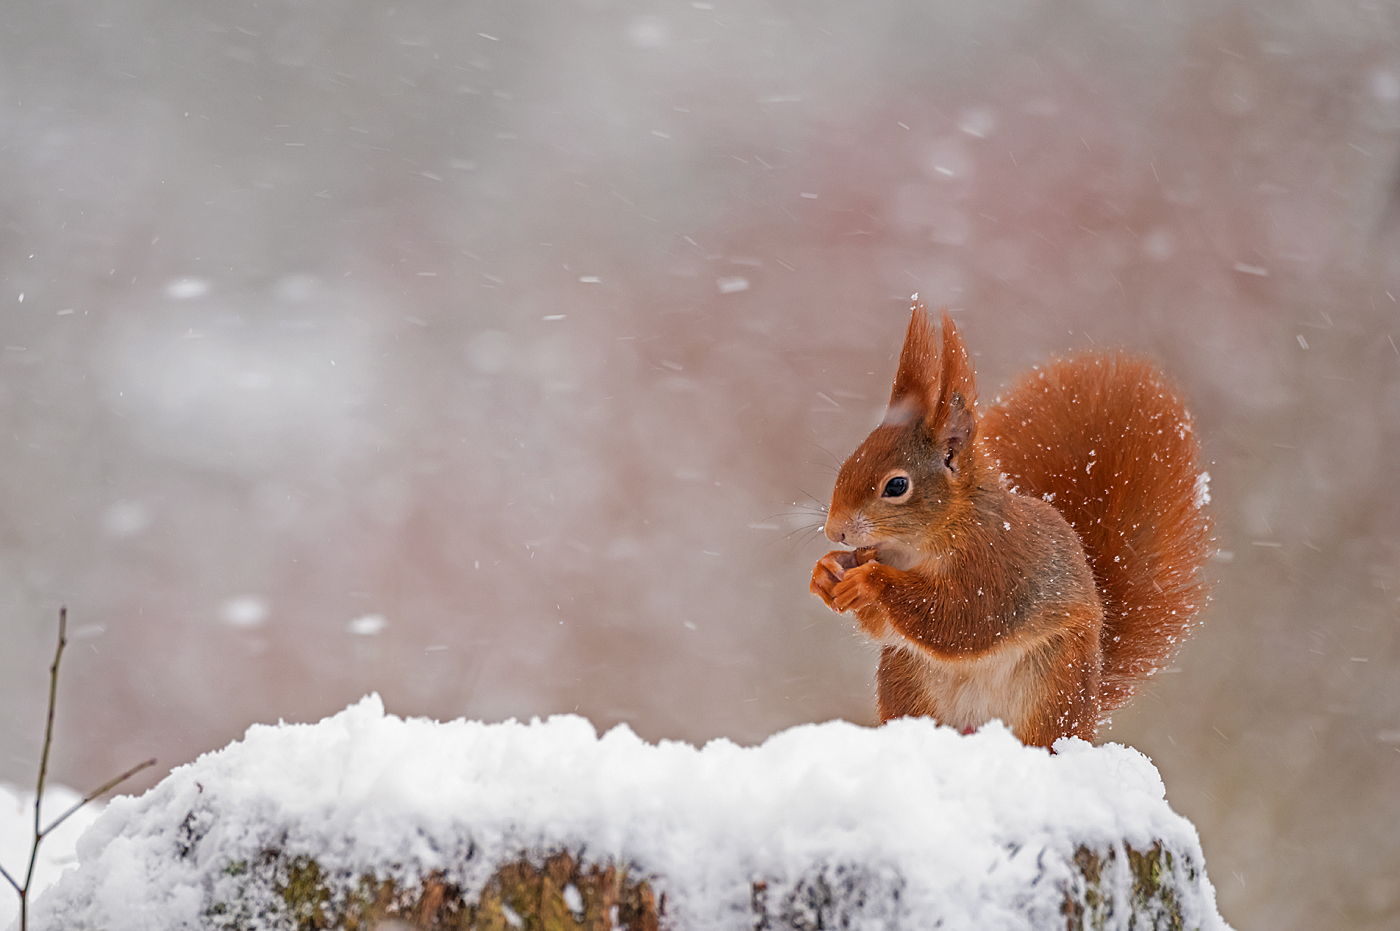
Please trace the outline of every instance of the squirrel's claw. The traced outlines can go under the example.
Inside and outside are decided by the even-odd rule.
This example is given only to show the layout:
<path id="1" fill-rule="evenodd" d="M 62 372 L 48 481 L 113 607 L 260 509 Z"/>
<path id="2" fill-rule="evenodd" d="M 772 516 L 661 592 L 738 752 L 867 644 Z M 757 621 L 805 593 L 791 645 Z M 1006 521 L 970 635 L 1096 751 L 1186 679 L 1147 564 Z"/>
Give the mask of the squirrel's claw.
<path id="1" fill-rule="evenodd" d="M 883 571 L 887 568 L 876 562 L 865 562 L 845 572 L 843 577 L 832 589 L 830 602 L 834 610 L 840 612 L 857 611 L 878 601 L 883 591 L 884 585 Z"/>
<path id="2" fill-rule="evenodd" d="M 843 577 L 849 568 L 847 563 L 851 554 L 847 551 L 831 551 L 819 560 L 813 570 L 811 582 L 809 587 L 811 592 L 817 595 L 834 611 L 840 611 L 835 606 L 832 595 L 833 590 Z"/>
<path id="3" fill-rule="evenodd" d="M 863 606 L 874 600 L 874 596 L 853 605 L 840 603 L 842 599 L 835 594 L 838 588 L 858 570 L 865 569 L 860 578 L 868 577 L 877 555 L 876 547 L 863 547 L 856 550 L 833 550 L 820 559 L 814 568 L 809 588 L 812 593 L 817 595 L 834 611 L 840 613 Z"/>

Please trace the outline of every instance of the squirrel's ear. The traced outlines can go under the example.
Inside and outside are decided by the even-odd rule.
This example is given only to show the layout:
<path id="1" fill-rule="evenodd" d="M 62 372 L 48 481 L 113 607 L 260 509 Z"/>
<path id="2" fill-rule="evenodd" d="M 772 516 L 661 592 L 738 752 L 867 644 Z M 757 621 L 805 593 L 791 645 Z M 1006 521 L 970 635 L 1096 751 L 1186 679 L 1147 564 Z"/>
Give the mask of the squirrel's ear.
<path id="1" fill-rule="evenodd" d="M 942 338 L 940 368 L 942 375 L 937 402 L 925 421 L 940 446 L 945 449 L 945 465 L 956 473 L 961 454 L 971 442 L 976 432 L 976 389 L 975 378 L 967 351 L 950 315 L 944 310 L 941 316 Z"/>
<path id="2" fill-rule="evenodd" d="M 901 353 L 899 365 L 894 381 L 885 424 L 898 424 L 917 419 L 926 419 L 933 410 L 939 393 L 940 377 L 939 350 L 935 331 L 924 302 L 914 295 L 911 317 Z"/>

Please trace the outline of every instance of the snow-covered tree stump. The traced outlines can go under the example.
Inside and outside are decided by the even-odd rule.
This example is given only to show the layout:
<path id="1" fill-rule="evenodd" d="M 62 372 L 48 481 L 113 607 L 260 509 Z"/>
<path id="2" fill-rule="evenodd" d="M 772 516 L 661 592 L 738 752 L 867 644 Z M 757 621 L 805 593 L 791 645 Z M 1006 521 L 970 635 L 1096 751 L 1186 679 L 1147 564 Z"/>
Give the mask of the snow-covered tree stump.
<path id="1" fill-rule="evenodd" d="M 78 843 L 79 865 L 41 897 L 32 920 L 36 930 L 405 928 L 574 929 L 877 929 L 1222 928 L 1194 827 L 1169 809 L 1156 768 L 1132 749 L 1063 741 L 1055 754 L 1023 746 L 996 723 L 969 737 L 921 720 L 900 720 L 873 730 L 839 722 L 793 728 L 752 749 L 717 740 L 700 749 L 681 743 L 646 744 L 622 726 L 600 736 L 578 717 L 493 725 L 393 718 L 375 695 L 316 725 L 253 726 L 243 740 L 178 769 L 140 798 L 117 798 Z"/>

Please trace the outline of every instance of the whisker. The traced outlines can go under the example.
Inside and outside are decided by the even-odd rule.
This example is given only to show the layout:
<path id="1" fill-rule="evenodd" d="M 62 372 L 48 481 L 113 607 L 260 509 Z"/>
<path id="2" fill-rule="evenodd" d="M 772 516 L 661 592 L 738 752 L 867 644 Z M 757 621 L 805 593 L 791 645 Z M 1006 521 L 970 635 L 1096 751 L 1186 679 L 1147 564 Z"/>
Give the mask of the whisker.
<path id="1" fill-rule="evenodd" d="M 791 544 L 788 551 L 791 554 L 817 540 L 821 537 L 824 525 L 815 525 L 807 527 L 799 527 L 787 535 L 783 539 Z"/>
<path id="2" fill-rule="evenodd" d="M 815 539 L 816 535 L 822 531 L 824 525 L 820 524 L 815 524 L 798 527 L 783 536 L 779 539 L 788 540 L 799 534 L 805 535 L 802 539 Z"/>
<path id="3" fill-rule="evenodd" d="M 797 526 L 785 534 L 768 541 L 763 545 L 770 546 L 781 543 L 790 544 L 789 553 L 796 552 L 798 548 L 804 546 L 821 537 L 824 532 L 825 522 L 819 520 Z"/>
<path id="4" fill-rule="evenodd" d="M 813 507 L 796 505 L 799 510 L 771 514 L 763 519 L 763 523 L 779 520 L 793 518 L 817 519 L 817 523 L 825 523 L 825 511 Z M 763 527 L 755 529 L 780 529 L 776 527 Z M 806 522 L 801 526 L 808 526 Z"/>
<path id="5" fill-rule="evenodd" d="M 834 465 L 837 472 L 842 464 L 842 460 L 825 447 L 820 444 L 808 440 L 809 445 L 814 446 L 829 457 Z"/>

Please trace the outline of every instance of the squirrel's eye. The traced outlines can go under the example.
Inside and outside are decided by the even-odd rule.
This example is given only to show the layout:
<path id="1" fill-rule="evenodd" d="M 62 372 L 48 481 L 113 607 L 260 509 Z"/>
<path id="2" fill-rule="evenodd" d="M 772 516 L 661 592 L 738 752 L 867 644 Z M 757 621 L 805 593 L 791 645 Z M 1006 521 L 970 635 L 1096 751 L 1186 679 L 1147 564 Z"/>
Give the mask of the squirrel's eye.
<path id="1" fill-rule="evenodd" d="M 902 476 L 896 476 L 889 479 L 886 483 L 882 493 L 882 497 L 891 498 L 896 498 L 901 497 L 907 493 L 909 489 L 909 478 Z"/>

